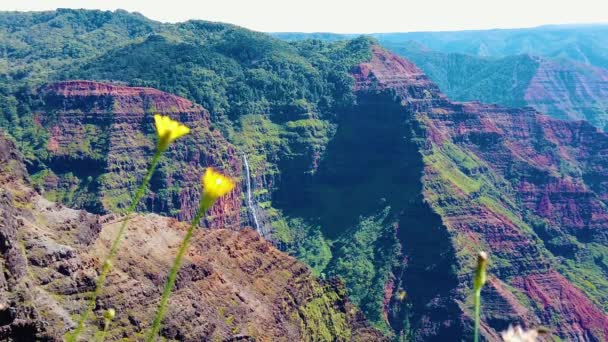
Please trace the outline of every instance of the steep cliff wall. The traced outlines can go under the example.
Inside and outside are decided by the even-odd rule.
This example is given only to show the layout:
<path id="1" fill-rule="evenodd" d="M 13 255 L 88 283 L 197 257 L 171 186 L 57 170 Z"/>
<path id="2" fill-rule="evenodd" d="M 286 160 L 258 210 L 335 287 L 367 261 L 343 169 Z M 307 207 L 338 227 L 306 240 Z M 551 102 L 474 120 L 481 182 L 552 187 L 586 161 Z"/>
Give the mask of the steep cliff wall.
<path id="1" fill-rule="evenodd" d="M 470 299 L 471 275 L 476 250 L 489 250 L 492 259 L 491 280 L 484 291 L 483 332 L 488 339 L 498 339 L 497 332 L 514 322 L 530 326 L 545 325 L 562 338 L 601 341 L 608 336 L 607 294 L 607 247 L 605 177 L 605 158 L 608 136 L 587 123 L 559 121 L 539 114 L 530 109 L 520 110 L 476 103 L 452 103 L 445 98 L 420 70 L 406 61 L 375 46 L 372 61 L 361 65 L 354 73 L 358 98 L 374 98 L 377 103 L 400 102 L 402 120 L 415 122 L 412 139 L 416 142 L 424 167 L 420 174 L 423 199 L 441 219 L 439 227 L 430 221 L 415 221 L 424 215 L 405 211 L 402 221 L 414 223 L 399 225 L 404 257 L 409 258 L 400 281 L 410 293 L 426 289 L 427 303 L 416 303 L 417 299 L 394 300 L 387 310 L 396 312 L 412 310 L 414 327 L 421 338 L 430 329 L 430 336 L 448 337 L 445 323 L 439 330 L 425 323 L 424 312 L 445 312 L 432 319 L 436 321 L 454 321 L 452 307 L 457 304 L 465 330 L 470 329 L 472 310 Z M 420 264 L 418 242 L 438 246 L 448 238 L 452 248 L 444 249 L 441 255 Z M 443 301 L 439 299 L 448 291 L 450 278 L 455 276 L 453 295 Z M 399 287 L 388 290 L 396 298 Z M 432 287 L 439 281 L 446 287 Z M 409 158 L 395 154 L 394 158 Z M 426 227 L 428 235 L 421 233 Z"/>
<path id="2" fill-rule="evenodd" d="M 139 184 L 148 167 L 156 142 L 152 116 L 156 113 L 171 116 L 193 129 L 190 134 L 171 147 L 165 154 L 151 183 L 150 192 L 146 195 L 138 209 L 163 214 L 187 221 L 195 215 L 200 191 L 200 178 L 205 167 L 212 166 L 238 178 L 241 174 L 241 158 L 237 155 L 233 146 L 224 139 L 220 132 L 212 128 L 208 111 L 185 99 L 150 88 L 129 87 L 88 81 L 68 81 L 45 86 L 39 90 L 40 101 L 35 110 L 37 122 L 49 132 L 47 167 L 34 175 L 45 191 L 47 198 L 60 201 L 71 206 L 99 213 L 119 211 L 127 207 L 132 193 Z M 220 201 L 207 218 L 206 225 L 216 228 L 237 228 L 240 223 L 241 197 L 236 193 Z"/>

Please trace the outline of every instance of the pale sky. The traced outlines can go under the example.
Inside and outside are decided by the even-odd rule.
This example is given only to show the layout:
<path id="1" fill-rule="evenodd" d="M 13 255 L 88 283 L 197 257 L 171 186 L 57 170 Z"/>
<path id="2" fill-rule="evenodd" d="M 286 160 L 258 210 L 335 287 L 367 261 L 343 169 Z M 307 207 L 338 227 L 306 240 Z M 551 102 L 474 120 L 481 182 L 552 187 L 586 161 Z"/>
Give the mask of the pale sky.
<path id="1" fill-rule="evenodd" d="M 15 11 L 48 10 L 57 8 L 122 9 L 139 12 L 152 19 L 164 22 L 175 22 L 198 19 L 231 23 L 258 31 L 273 32 L 289 31 L 310 32 L 361 33 L 452 30 L 531 27 L 548 24 L 594 23 L 608 23 L 608 0 L 365 0 L 191 0 L 0 0 L 0 11 L 10 10 Z"/>

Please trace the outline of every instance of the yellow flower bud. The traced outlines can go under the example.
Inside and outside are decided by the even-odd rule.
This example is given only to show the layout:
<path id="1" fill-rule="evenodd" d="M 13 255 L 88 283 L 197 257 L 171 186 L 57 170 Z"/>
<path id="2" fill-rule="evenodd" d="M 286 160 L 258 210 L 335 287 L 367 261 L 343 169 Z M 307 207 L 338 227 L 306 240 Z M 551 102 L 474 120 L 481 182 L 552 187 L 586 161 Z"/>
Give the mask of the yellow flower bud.
<path id="1" fill-rule="evenodd" d="M 233 189 L 236 183 L 230 178 L 216 171 L 212 168 L 207 168 L 205 174 L 202 179 L 203 192 L 203 202 L 206 208 L 208 208 L 219 198 L 225 195 Z"/>
<path id="2" fill-rule="evenodd" d="M 477 262 L 477 266 L 474 281 L 474 290 L 477 292 L 481 291 L 481 289 L 485 283 L 487 279 L 486 273 L 487 273 L 488 256 L 486 252 L 482 251 L 478 254 Z"/>
<path id="3" fill-rule="evenodd" d="M 186 126 L 174 120 L 167 116 L 162 116 L 157 113 L 154 117 L 158 138 L 158 149 L 162 151 L 166 150 L 170 144 L 178 138 L 187 134 L 190 132 L 190 129 Z"/>
<path id="4" fill-rule="evenodd" d="M 111 308 L 109 309 L 107 309 L 104 313 L 104 319 L 109 320 L 113 320 L 115 317 L 116 313 L 115 309 Z"/>

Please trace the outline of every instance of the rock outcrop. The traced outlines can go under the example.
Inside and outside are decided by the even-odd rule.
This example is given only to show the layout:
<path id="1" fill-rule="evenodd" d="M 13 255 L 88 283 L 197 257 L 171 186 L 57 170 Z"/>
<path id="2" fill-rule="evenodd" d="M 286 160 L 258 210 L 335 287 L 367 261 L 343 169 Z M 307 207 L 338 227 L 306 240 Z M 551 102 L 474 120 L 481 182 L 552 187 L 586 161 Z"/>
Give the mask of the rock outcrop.
<path id="1" fill-rule="evenodd" d="M 491 255 L 491 280 L 483 292 L 483 335 L 490 340 L 498 340 L 498 332 L 515 323 L 530 326 L 545 326 L 555 335 L 567 340 L 602 341 L 608 337 L 608 285 L 605 280 L 608 275 L 608 232 L 606 228 L 608 209 L 606 180 L 608 136 L 586 122 L 556 120 L 529 109 L 510 109 L 494 105 L 450 102 L 413 64 L 375 46 L 373 59 L 354 70 L 359 105 L 372 101 L 376 112 L 394 112 L 404 124 L 404 137 L 417 142 L 418 150 L 415 157 L 395 154 L 394 158 L 420 158 L 423 163 L 421 183 L 424 200 L 441 219 L 441 228 L 453 249 L 446 249 L 427 264 L 422 264 L 417 244 L 440 245 L 444 235 L 434 233 L 433 226 L 427 225 L 427 235 L 419 233 L 421 212 L 404 212 L 404 216 L 417 215 L 409 221 L 404 218 L 398 228 L 405 255 L 408 260 L 403 276 L 395 275 L 413 298 L 412 292 L 424 293 L 425 302 L 391 300 L 388 311 L 402 312 L 405 305 L 412 305 L 413 324 L 419 339 L 449 339 L 448 326 L 462 324 L 460 331 L 471 329 L 472 306 L 469 297 L 476 250 L 488 250 Z M 435 277 L 443 280 L 445 287 L 433 286 Z M 429 311 L 443 313 L 429 320 Z M 451 279 L 456 279 L 453 288 L 447 286 Z M 402 109 L 395 110 L 395 103 Z"/>
<path id="2" fill-rule="evenodd" d="M 212 128 L 208 112 L 203 108 L 185 99 L 150 88 L 131 87 L 88 81 L 67 81 L 45 86 L 39 90 L 40 102 L 35 108 L 37 121 L 48 133 L 48 158 L 45 162 L 47 169 L 39 170 L 39 178 L 47 198 L 60 201 L 72 207 L 85 209 L 98 213 L 118 212 L 127 207 L 132 194 L 143 178 L 155 149 L 156 138 L 153 123 L 153 114 L 158 113 L 171 116 L 193 129 L 190 134 L 176 143 L 165 153 L 151 182 L 150 191 L 137 209 L 154 212 L 186 221 L 193 217 L 197 208 L 200 191 L 200 178 L 205 167 L 212 166 L 238 178 L 241 174 L 241 159 L 219 131 Z M 207 218 L 206 225 L 213 228 L 239 228 L 242 197 L 236 192 L 219 202 Z"/>
<path id="3" fill-rule="evenodd" d="M 346 298 L 342 283 L 334 281 L 323 282 L 314 277 L 306 266 L 279 251 L 251 230 L 235 231 L 223 229 L 197 231 L 178 277 L 162 333 L 163 337 L 182 341 L 221 340 L 306 340 L 375 341 L 384 339 L 381 334 L 369 326 L 361 314 Z M 1 241 L 0 304 L 0 338 L 18 341 L 60 340 L 64 333 L 75 325 L 74 320 L 84 307 L 88 293 L 92 290 L 102 260 L 121 221 L 121 217 L 113 215 L 100 216 L 68 208 L 44 199 L 27 184 L 27 174 L 14 145 L 0 132 L 0 237 Z M 101 312 L 107 308 L 116 308 L 117 314 L 106 337 L 110 340 L 141 337 L 153 318 L 168 268 L 187 227 L 175 219 L 149 214 L 136 216 L 130 223 L 112 271 L 83 338 L 89 341 L 101 326 Z"/>

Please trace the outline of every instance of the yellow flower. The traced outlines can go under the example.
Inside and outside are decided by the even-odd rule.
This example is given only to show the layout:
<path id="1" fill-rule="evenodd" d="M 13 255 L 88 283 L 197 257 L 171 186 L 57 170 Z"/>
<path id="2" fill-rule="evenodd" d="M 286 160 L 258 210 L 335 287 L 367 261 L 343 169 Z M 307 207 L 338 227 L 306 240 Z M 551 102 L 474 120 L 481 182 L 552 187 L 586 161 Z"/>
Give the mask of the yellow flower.
<path id="1" fill-rule="evenodd" d="M 190 132 L 190 129 L 186 126 L 174 120 L 167 116 L 162 116 L 158 114 L 155 114 L 154 117 L 158 138 L 158 147 L 160 151 L 166 150 L 170 144 L 178 138 L 187 134 Z"/>
<path id="2" fill-rule="evenodd" d="M 220 197 L 224 196 L 234 188 L 235 184 L 233 180 L 229 178 L 209 167 L 206 170 L 205 174 L 202 179 L 202 183 L 204 192 L 203 198 L 203 202 L 206 208 L 208 208 Z"/>
<path id="3" fill-rule="evenodd" d="M 519 326 L 514 327 L 510 325 L 507 331 L 501 332 L 502 339 L 506 342 L 536 342 L 539 334 L 539 331 L 535 329 L 531 329 L 525 331 Z"/>

